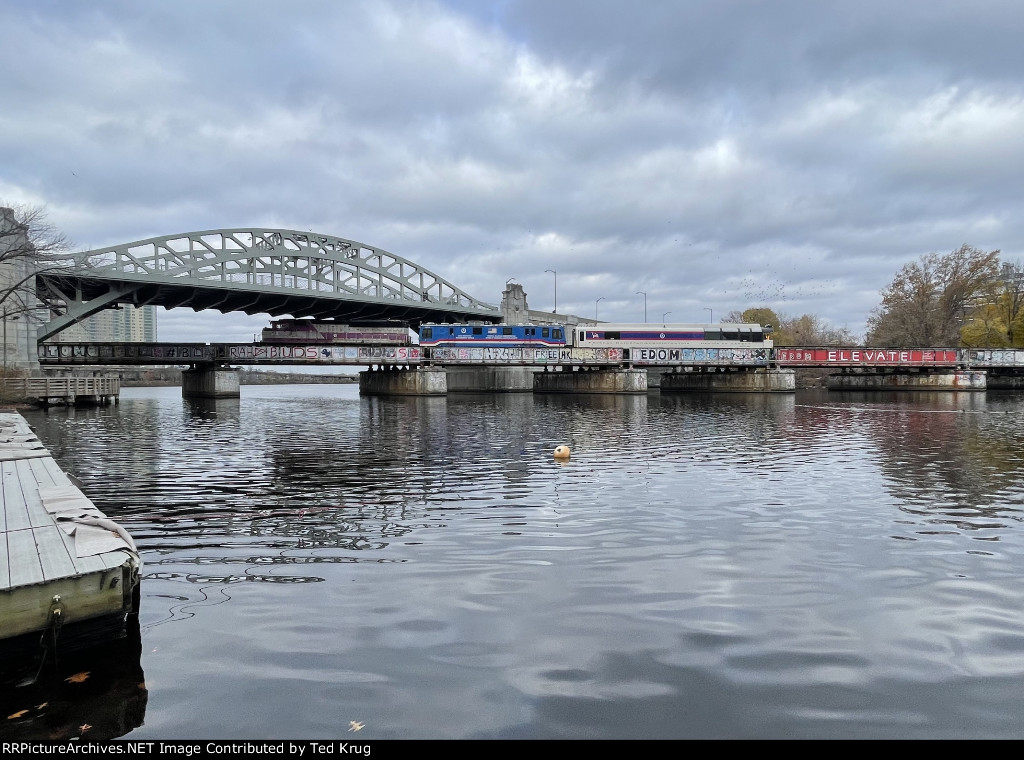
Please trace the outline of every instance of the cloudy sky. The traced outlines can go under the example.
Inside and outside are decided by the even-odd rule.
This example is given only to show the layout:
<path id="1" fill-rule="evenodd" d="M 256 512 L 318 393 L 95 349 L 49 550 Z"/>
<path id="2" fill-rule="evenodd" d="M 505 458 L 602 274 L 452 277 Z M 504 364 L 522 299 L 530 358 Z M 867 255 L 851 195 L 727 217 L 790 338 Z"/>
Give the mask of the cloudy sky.
<path id="1" fill-rule="evenodd" d="M 1020 213 L 1024 167 L 1024 3 L 1006 1 L 650 0 L 395 0 L 146 0 L 1 0 L 0 5 L 0 201 L 42 206 L 80 250 L 188 231 L 254 225 L 322 232 L 382 248 L 431 269 L 477 298 L 496 304 L 509 278 L 524 285 L 531 308 L 553 309 L 556 275 L 558 311 L 617 321 L 643 321 L 645 304 L 650 321 L 705 321 L 736 309 L 766 305 L 789 317 L 809 313 L 859 334 L 882 289 L 903 264 L 929 252 L 945 253 L 968 243 L 1017 261 L 1024 256 L 1024 214 Z M 247 340 L 267 318 L 160 310 L 161 340 Z"/>

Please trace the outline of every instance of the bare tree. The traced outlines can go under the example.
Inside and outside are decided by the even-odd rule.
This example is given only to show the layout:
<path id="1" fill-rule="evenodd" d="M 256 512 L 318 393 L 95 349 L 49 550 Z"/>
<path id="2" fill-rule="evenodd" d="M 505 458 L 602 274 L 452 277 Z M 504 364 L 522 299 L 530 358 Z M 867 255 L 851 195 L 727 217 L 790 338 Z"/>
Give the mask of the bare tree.
<path id="1" fill-rule="evenodd" d="M 7 205 L 0 202 L 0 311 L 6 315 L 22 313 L 36 309 L 35 277 L 38 273 L 65 270 L 74 264 L 69 252 L 71 245 L 66 236 L 48 221 L 44 207 L 19 204 Z"/>

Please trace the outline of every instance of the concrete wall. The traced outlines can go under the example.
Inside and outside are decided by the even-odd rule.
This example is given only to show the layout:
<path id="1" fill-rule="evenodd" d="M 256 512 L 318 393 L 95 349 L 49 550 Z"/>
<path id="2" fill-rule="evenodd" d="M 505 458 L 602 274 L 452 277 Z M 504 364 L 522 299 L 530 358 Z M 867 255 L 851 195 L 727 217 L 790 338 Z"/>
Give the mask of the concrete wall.
<path id="1" fill-rule="evenodd" d="M 1024 389 L 1024 375 L 1002 374 L 995 375 L 990 371 L 987 377 L 986 386 L 988 390 L 1019 390 Z"/>
<path id="2" fill-rule="evenodd" d="M 759 393 L 796 392 L 795 371 L 788 369 L 776 369 L 758 368 L 753 370 L 736 372 L 666 372 L 661 375 L 660 386 L 662 392 L 754 392 Z"/>
<path id="3" fill-rule="evenodd" d="M 436 367 L 426 367 L 414 369 L 372 369 L 359 373 L 359 390 L 361 395 L 409 395 L 424 396 L 445 395 L 447 391 L 447 375 L 444 368 Z"/>
<path id="4" fill-rule="evenodd" d="M 240 398 L 240 379 L 238 370 L 225 367 L 197 367 L 182 372 L 182 396 L 186 398 Z"/>
<path id="5" fill-rule="evenodd" d="M 534 391 L 540 393 L 612 394 L 647 394 L 647 375 L 644 369 L 603 369 L 602 370 L 580 371 L 539 372 L 534 375 Z"/>
<path id="6" fill-rule="evenodd" d="M 987 372 L 972 370 L 943 370 L 927 373 L 853 373 L 832 375 L 828 378 L 828 390 L 921 390 L 934 391 L 938 390 L 965 391 L 987 390 Z"/>
<path id="7" fill-rule="evenodd" d="M 533 392 L 536 369 L 531 367 L 463 367 L 449 366 L 445 368 L 447 376 L 447 389 L 448 393 L 459 392 Z"/>

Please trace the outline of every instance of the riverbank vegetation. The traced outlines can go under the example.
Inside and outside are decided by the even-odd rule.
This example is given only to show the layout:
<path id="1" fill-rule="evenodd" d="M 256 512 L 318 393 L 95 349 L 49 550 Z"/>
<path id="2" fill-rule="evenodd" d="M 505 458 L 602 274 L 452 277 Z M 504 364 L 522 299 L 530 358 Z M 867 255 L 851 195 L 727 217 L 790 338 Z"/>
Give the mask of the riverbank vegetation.
<path id="1" fill-rule="evenodd" d="M 786 316 L 764 306 L 731 312 L 724 321 L 769 324 L 775 328 L 774 341 L 777 346 L 864 345 L 894 347 L 1024 347 L 1024 263 L 1001 260 L 999 250 L 987 251 L 966 244 L 946 254 L 929 253 L 903 266 L 880 293 L 881 302 L 867 318 L 867 333 L 862 340 L 846 328 L 836 328 L 815 315 Z"/>

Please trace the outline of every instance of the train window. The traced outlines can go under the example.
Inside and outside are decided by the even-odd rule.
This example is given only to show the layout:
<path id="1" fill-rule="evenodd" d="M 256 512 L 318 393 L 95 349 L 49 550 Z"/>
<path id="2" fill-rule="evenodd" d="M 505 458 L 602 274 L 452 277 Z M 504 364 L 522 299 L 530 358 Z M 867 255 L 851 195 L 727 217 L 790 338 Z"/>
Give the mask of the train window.
<path id="1" fill-rule="evenodd" d="M 506 328 L 502 328 L 502 334 L 505 335 L 512 335 L 514 330 L 510 327 L 504 327 Z"/>
<path id="2" fill-rule="evenodd" d="M 608 331 L 604 333 L 604 338 L 607 340 L 620 340 L 620 331 Z"/>
<path id="3" fill-rule="evenodd" d="M 585 342 L 586 338 L 586 334 L 585 330 L 579 330 L 578 332 L 578 336 L 577 343 L 580 343 Z"/>
<path id="4" fill-rule="evenodd" d="M 715 341 L 722 340 L 722 332 L 719 330 L 711 330 L 705 329 L 704 334 L 704 340 L 713 340 Z"/>
<path id="5" fill-rule="evenodd" d="M 482 328 L 478 327 L 474 327 L 473 329 L 472 327 L 472 334 L 475 335 L 482 335 Z"/>
<path id="6" fill-rule="evenodd" d="M 546 338 L 549 337 L 550 332 L 549 328 L 542 328 L 542 337 Z"/>
<path id="7" fill-rule="evenodd" d="M 563 335 L 561 329 L 554 329 L 553 332 L 553 338 L 558 339 L 562 339 Z"/>
<path id="8" fill-rule="evenodd" d="M 727 340 L 737 341 L 741 339 L 740 334 L 738 330 L 722 330 L 722 339 Z"/>
<path id="9" fill-rule="evenodd" d="M 424 328 L 423 331 L 423 337 L 427 339 L 433 338 L 432 337 L 432 328 Z"/>
<path id="10" fill-rule="evenodd" d="M 454 334 L 454 328 L 449 328 L 449 336 L 453 336 Z"/>

